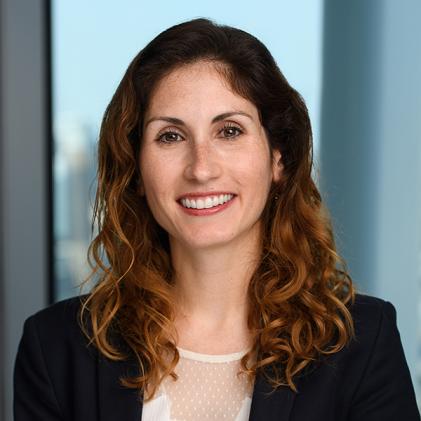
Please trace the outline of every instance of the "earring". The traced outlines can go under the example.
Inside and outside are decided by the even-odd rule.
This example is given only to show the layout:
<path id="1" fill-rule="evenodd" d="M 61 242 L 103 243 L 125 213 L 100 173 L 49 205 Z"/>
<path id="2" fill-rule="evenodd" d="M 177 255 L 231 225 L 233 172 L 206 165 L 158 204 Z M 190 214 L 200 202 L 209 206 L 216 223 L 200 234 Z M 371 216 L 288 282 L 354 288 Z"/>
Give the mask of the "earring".
<path id="1" fill-rule="evenodd" d="M 276 194 L 274 197 L 274 200 L 278 200 L 279 199 L 279 195 Z"/>

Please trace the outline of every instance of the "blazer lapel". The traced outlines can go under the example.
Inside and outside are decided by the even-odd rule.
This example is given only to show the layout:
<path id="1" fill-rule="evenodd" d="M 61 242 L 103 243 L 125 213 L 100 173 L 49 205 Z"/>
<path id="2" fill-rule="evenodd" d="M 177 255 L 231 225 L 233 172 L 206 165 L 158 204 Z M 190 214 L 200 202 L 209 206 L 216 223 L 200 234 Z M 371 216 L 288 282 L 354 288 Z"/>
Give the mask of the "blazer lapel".
<path id="1" fill-rule="evenodd" d="M 137 374 L 138 370 L 134 360 L 118 361 L 112 361 L 100 356 L 98 358 L 98 409 L 100 421 L 114 421 L 118 420 L 133 421 L 137 421 L 141 420 L 142 404 L 138 391 L 121 386 L 118 378 L 133 376 Z"/>
<path id="2" fill-rule="evenodd" d="M 273 391 L 271 386 L 262 374 L 258 374 L 255 381 L 251 405 L 249 421 L 287 421 L 289 420 L 296 393 L 289 388 L 290 387 L 283 386 L 274 391 Z"/>

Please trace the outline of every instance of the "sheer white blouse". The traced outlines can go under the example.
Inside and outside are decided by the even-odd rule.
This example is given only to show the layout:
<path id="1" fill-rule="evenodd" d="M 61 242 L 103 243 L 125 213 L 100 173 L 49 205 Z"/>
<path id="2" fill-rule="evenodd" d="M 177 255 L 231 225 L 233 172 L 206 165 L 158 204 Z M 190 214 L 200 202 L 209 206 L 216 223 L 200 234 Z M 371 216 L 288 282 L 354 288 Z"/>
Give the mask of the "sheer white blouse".
<path id="1" fill-rule="evenodd" d="M 170 377 L 165 378 L 161 384 L 153 400 L 143 403 L 142 421 L 200 421 L 204 420 L 215 421 L 245 421 L 249 419 L 253 386 L 248 380 L 244 373 L 237 374 L 240 368 L 240 360 L 249 350 L 230 354 L 216 355 L 202 354 L 179 348 L 180 359 L 174 371 L 180 377 L 175 381 Z"/>

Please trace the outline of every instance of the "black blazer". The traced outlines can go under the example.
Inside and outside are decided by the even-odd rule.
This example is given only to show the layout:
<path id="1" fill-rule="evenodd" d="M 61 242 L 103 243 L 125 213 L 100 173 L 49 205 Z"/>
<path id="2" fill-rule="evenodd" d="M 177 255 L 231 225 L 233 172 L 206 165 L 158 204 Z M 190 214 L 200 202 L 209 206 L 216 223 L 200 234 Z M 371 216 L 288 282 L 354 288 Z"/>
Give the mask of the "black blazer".
<path id="1" fill-rule="evenodd" d="M 396 311 L 391 303 L 374 297 L 358 294 L 354 305 L 350 309 L 355 323 L 357 339 L 348 346 L 309 370 L 296 381 L 298 394 L 285 387 L 268 396 L 271 387 L 260 374 L 256 379 L 252 399 L 250 421 L 419 421 L 420 417 L 416 403 L 414 391 L 396 323 Z M 141 421 L 142 406 L 137 392 L 119 385 L 118 377 L 136 374 L 135 361 L 113 362 L 98 355 L 93 347 L 89 347 L 75 319 L 81 299 L 76 297 L 55 304 L 26 319 L 16 359 L 14 375 L 14 407 L 15 421 L 56 421 L 61 420 L 94 421 Z"/>

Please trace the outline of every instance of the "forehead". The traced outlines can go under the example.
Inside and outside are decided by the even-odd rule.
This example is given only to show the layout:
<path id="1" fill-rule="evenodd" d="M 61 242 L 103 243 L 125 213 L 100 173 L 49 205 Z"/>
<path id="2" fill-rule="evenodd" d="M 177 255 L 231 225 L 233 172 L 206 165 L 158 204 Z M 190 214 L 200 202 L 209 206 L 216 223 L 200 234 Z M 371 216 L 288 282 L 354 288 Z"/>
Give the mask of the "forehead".
<path id="1" fill-rule="evenodd" d="M 199 108 L 224 108 L 223 111 L 227 111 L 227 107 L 235 109 L 239 108 L 252 114 L 257 117 L 258 113 L 254 104 L 245 98 L 234 92 L 227 80 L 216 67 L 215 63 L 200 61 L 192 64 L 185 65 L 177 68 L 172 71 L 161 80 L 157 84 L 151 95 L 147 112 L 148 116 L 159 110 L 159 112 L 169 111 L 183 111 L 188 107 L 195 110 Z"/>
<path id="2" fill-rule="evenodd" d="M 222 68 L 223 64 L 210 62 L 210 61 L 201 60 L 196 62 L 177 67 L 159 81 L 155 90 L 157 91 L 165 87 L 166 89 L 170 88 L 175 89 L 178 87 L 191 84 L 196 81 L 207 79 L 219 84 L 229 90 L 232 90 L 227 80 L 222 75 L 218 68 Z"/>

